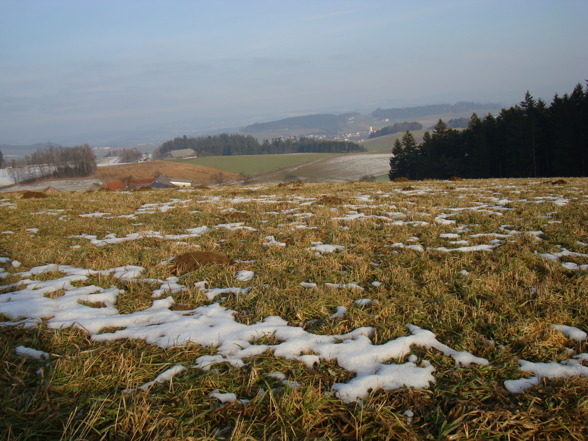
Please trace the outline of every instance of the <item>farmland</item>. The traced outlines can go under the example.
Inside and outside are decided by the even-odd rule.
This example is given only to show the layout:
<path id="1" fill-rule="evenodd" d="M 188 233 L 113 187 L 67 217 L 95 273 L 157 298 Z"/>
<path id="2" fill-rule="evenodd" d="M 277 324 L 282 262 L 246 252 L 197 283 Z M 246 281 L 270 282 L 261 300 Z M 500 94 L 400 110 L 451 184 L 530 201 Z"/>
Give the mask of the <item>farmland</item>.
<path id="1" fill-rule="evenodd" d="M 151 161 L 147 162 L 130 164 L 124 164 L 109 166 L 99 167 L 94 175 L 105 182 L 111 182 L 122 181 L 130 176 L 133 180 L 154 178 L 160 175 L 182 179 L 187 179 L 192 181 L 196 184 L 207 184 L 214 183 L 215 178 L 218 174 L 221 181 L 234 181 L 238 179 L 238 175 L 227 170 L 220 170 L 201 165 L 185 164 L 167 161 Z"/>
<path id="2" fill-rule="evenodd" d="M 400 132 L 402 133 L 397 133 L 369 139 L 368 139 L 359 143 L 366 148 L 370 152 L 391 152 L 392 149 L 396 140 L 400 140 L 404 134 L 404 132 Z M 411 131 L 411 133 L 415 139 L 416 143 L 421 143 L 423 139 L 424 133 L 428 130 L 422 129 L 424 130 Z"/>
<path id="3" fill-rule="evenodd" d="M 329 154 L 308 153 L 310 154 L 303 154 L 257 155 L 205 157 L 180 161 L 183 163 L 198 164 L 234 172 L 238 170 L 242 173 L 249 176 L 249 181 L 259 183 L 276 183 L 294 179 L 309 182 L 331 182 L 356 181 L 367 175 L 380 176 L 388 176 L 390 153 Z"/>
<path id="4" fill-rule="evenodd" d="M 136 192 L 61 193 L 34 200 L 10 194 L 0 200 L 0 320 L 1 324 L 0 431 L 3 439 L 366 439 L 583 439 L 588 429 L 588 301 L 588 183 L 586 179 L 537 179 L 258 185 Z"/>
<path id="5" fill-rule="evenodd" d="M 213 156 L 182 160 L 177 162 L 204 166 L 224 170 L 239 174 L 250 175 L 250 176 L 273 171 L 277 169 L 296 166 L 311 161 L 333 155 L 324 153 L 298 153 L 294 154 L 279 154 L 257 155 L 223 156 Z"/>

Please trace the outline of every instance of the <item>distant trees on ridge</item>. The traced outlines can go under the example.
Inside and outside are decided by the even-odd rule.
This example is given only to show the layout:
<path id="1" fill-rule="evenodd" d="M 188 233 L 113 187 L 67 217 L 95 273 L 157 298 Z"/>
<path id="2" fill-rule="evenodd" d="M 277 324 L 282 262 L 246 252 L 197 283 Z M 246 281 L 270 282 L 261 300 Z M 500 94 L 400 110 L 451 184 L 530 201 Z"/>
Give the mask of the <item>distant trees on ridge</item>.
<path id="1" fill-rule="evenodd" d="M 171 151 L 185 149 L 192 149 L 200 156 L 256 155 L 261 154 L 306 153 L 340 153 L 365 152 L 366 148 L 354 142 L 344 141 L 323 140 L 308 137 L 266 140 L 260 143 L 252 135 L 232 134 L 221 134 L 221 135 L 202 137 L 177 137 L 172 140 L 163 143 L 154 153 L 154 158 L 163 158 L 165 154 Z"/>
<path id="2" fill-rule="evenodd" d="M 473 114 L 466 129 L 461 131 L 452 129 L 441 120 L 434 126 L 432 133 L 426 132 L 422 142 L 418 145 L 409 131 L 403 137 L 395 142 L 390 161 L 389 178 L 404 177 L 412 179 L 421 179 L 425 178 L 444 179 L 454 176 L 470 178 L 532 177 L 545 176 L 588 176 L 588 84 L 585 89 L 579 83 L 570 94 L 556 95 L 549 106 L 542 100 L 535 100 L 528 91 L 519 105 L 501 111 L 497 117 L 488 115 L 482 119 Z"/>

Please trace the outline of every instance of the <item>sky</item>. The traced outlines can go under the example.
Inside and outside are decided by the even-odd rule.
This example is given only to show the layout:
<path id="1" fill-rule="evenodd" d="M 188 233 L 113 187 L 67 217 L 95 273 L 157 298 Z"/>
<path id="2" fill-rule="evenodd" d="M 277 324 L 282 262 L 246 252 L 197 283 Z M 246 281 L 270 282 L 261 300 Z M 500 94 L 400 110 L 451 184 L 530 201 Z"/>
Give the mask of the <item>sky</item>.
<path id="1" fill-rule="evenodd" d="M 174 136 L 223 127 L 235 127 L 302 114 L 356 111 L 366 113 L 383 108 L 470 101 L 499 103 L 508 107 L 522 100 L 526 91 L 549 102 L 555 94 L 570 93 L 575 85 L 588 79 L 588 2 L 584 0 L 433 0 L 311 0 L 0 0 L 0 144 L 26 144 L 49 141 L 73 145 L 87 142 L 95 146 L 141 134 L 144 140 L 167 134 Z"/>

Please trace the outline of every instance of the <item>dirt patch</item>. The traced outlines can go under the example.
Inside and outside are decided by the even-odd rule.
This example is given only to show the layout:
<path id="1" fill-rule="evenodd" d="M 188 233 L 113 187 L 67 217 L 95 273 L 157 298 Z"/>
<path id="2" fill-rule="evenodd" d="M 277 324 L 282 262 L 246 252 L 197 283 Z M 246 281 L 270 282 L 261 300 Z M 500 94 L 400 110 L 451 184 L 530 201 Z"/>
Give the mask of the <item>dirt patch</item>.
<path id="1" fill-rule="evenodd" d="M 194 306 L 189 305 L 185 304 L 175 304 L 170 307 L 170 310 L 175 311 L 185 311 L 194 309 Z"/>
<path id="2" fill-rule="evenodd" d="M 401 189 L 403 191 L 409 191 L 416 190 L 416 188 L 411 186 L 407 186 Z"/>
<path id="3" fill-rule="evenodd" d="M 288 188 L 295 189 L 301 188 L 305 185 L 301 182 L 299 181 L 292 181 L 290 182 L 284 182 L 280 183 L 277 185 L 279 188 L 283 188 L 286 187 Z"/>
<path id="4" fill-rule="evenodd" d="M 174 260 L 170 263 L 173 274 L 177 276 L 194 271 L 207 264 L 222 265 L 229 265 L 231 262 L 227 256 L 214 252 L 200 251 L 194 251 L 185 253 L 174 258 Z"/>
<path id="5" fill-rule="evenodd" d="M 569 183 L 563 179 L 559 179 L 551 182 L 552 185 L 565 185 Z"/>
<path id="6" fill-rule="evenodd" d="M 21 199 L 29 199 L 42 198 L 46 198 L 49 197 L 45 194 L 41 192 L 29 191 L 25 191 L 22 195 Z"/>
<path id="7" fill-rule="evenodd" d="M 318 199 L 317 202 L 321 204 L 328 205 L 340 205 L 344 202 L 343 201 L 342 199 L 336 196 L 325 195 L 321 195 Z"/>

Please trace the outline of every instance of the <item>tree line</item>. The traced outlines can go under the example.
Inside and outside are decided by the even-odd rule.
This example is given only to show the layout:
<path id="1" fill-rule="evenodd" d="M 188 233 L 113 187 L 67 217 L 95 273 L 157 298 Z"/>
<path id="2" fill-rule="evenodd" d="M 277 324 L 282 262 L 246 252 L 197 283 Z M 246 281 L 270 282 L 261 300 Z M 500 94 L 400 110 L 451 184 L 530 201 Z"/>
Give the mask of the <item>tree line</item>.
<path id="1" fill-rule="evenodd" d="M 8 164 L 4 165 L 10 165 L 8 172 L 16 182 L 20 182 L 45 177 L 85 177 L 94 173 L 96 169 L 96 158 L 90 146 L 86 144 L 79 146 L 72 147 L 50 146 L 45 149 L 39 150 L 18 160 L 13 160 Z"/>
<path id="2" fill-rule="evenodd" d="M 346 141 L 325 140 L 307 137 L 295 138 L 278 138 L 270 140 L 265 140 L 261 143 L 251 135 L 231 134 L 222 134 L 213 136 L 201 137 L 177 137 L 172 140 L 163 143 L 154 153 L 154 157 L 159 159 L 165 157 L 166 153 L 176 150 L 187 149 L 193 149 L 198 156 L 256 155 L 264 154 L 305 153 L 339 153 L 366 152 L 365 148 L 357 143 Z"/>
<path id="3" fill-rule="evenodd" d="M 474 112 L 466 129 L 459 131 L 450 128 L 441 119 L 434 127 L 432 133 L 426 132 L 422 142 L 418 145 L 410 132 L 406 132 L 400 140 L 396 140 L 392 150 L 393 155 L 390 160 L 390 179 L 401 177 L 412 179 L 421 179 L 425 178 L 444 179 L 454 176 L 467 178 L 581 176 L 588 176 L 588 84 L 585 89 L 579 83 L 570 94 L 556 95 L 549 107 L 542 99 L 536 100 L 527 92 L 522 103 L 507 109 L 503 109 L 496 118 L 490 114 L 481 120 Z"/>
<path id="4" fill-rule="evenodd" d="M 419 119 L 433 115 L 459 113 L 480 111 L 499 108 L 499 104 L 491 103 L 459 102 L 453 105 L 447 104 L 441 104 L 412 107 L 383 109 L 379 108 L 371 113 L 374 118 L 381 119 L 399 120 L 408 119 Z"/>

